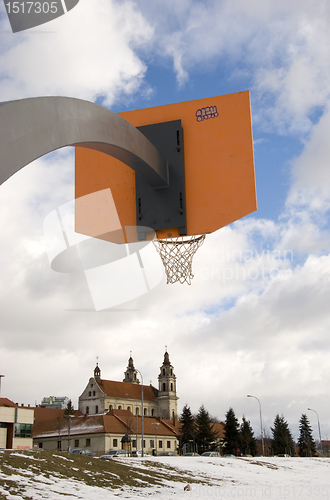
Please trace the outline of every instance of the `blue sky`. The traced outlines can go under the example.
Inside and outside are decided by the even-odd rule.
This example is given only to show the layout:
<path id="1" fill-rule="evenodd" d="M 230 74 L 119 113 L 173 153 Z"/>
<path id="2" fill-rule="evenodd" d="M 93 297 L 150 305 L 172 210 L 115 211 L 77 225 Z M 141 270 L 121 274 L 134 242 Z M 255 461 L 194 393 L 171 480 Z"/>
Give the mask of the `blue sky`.
<path id="1" fill-rule="evenodd" d="M 144 1 L 81 0 L 72 11 L 40 28 L 13 35 L 0 4 L 0 101 L 45 95 L 64 95 L 98 102 L 116 112 L 250 90 L 251 98 L 258 207 L 257 212 L 207 237 L 194 262 L 195 277 L 192 286 L 166 285 L 164 280 L 152 291 L 115 309 L 91 313 L 76 310 L 90 307 L 90 298 L 83 276 L 58 274 L 51 270 L 44 247 L 43 220 L 58 207 L 73 200 L 73 157 L 70 149 L 59 151 L 32 163 L 0 187 L 2 241 L 1 332 L 3 395 L 16 401 L 32 404 L 51 394 L 70 396 L 75 403 L 92 373 L 97 355 L 105 378 L 121 380 L 131 349 L 136 365 L 155 386 L 166 344 L 177 375 L 180 408 L 187 402 L 195 412 L 202 402 L 211 413 L 222 419 L 231 405 L 239 418 L 244 414 L 258 431 L 258 406 L 245 394 L 255 394 L 262 402 L 266 430 L 270 429 L 276 413 L 285 414 L 297 438 L 299 417 L 310 407 L 318 410 L 325 437 L 330 438 L 328 391 L 330 380 L 328 367 L 330 314 L 327 300 L 330 289 L 329 224 L 329 177 L 330 71 L 329 65 L 330 29 L 330 7 L 327 1 L 221 0 Z M 316 432 L 315 415 L 309 415 Z"/>

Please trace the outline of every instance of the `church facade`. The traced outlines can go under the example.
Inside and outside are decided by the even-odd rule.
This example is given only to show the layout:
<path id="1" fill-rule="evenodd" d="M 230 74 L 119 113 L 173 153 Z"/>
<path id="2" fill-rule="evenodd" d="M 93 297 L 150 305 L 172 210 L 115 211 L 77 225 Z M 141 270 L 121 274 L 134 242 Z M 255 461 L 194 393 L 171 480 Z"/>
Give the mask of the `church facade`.
<path id="1" fill-rule="evenodd" d="M 103 414 L 113 410 L 128 410 L 134 415 L 141 416 L 142 414 L 147 417 L 160 417 L 166 420 L 172 419 L 173 420 L 177 419 L 177 406 L 176 377 L 174 373 L 174 369 L 170 361 L 168 353 L 166 349 L 158 378 L 158 389 L 151 385 L 147 386 L 141 384 L 131 356 L 128 361 L 128 365 L 124 374 L 124 378 L 122 382 L 102 379 L 101 372 L 97 362 L 94 372 L 94 376 L 90 378 L 88 383 L 85 389 L 79 398 L 79 409 L 82 414 L 87 415 Z"/>

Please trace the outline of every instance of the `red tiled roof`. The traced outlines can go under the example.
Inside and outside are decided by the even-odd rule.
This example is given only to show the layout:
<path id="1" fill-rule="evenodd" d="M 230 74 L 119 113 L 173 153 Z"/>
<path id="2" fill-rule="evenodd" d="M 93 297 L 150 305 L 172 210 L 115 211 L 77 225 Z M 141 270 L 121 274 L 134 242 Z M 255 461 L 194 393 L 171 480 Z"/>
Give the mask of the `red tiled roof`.
<path id="1" fill-rule="evenodd" d="M 18 407 L 18 405 L 10 400 L 6 398 L 0 398 L 0 406 L 5 407 Z"/>
<path id="2" fill-rule="evenodd" d="M 130 433 L 134 434 L 137 432 L 141 435 L 142 425 L 142 418 L 138 416 L 138 424 L 136 429 L 136 417 L 129 410 L 115 410 L 106 414 L 92 415 L 85 415 L 75 416 L 71 418 L 70 427 L 70 432 L 71 436 L 85 434 L 104 433 L 123 434 Z M 68 436 L 68 419 L 63 417 L 62 418 L 51 420 L 37 420 L 33 427 L 33 438 L 38 439 L 55 436 Z M 158 422 L 157 431 L 158 436 L 172 436 L 178 434 L 173 430 L 160 419 L 152 417 L 144 417 L 144 434 L 154 436 L 156 432 L 154 424 Z"/>
<path id="3" fill-rule="evenodd" d="M 59 418 L 63 418 L 64 413 L 65 411 L 64 409 L 48 408 L 38 406 L 38 407 L 31 408 L 34 410 L 34 414 L 35 422 L 40 421 L 51 420 L 55 420 Z M 77 416 L 83 414 L 78 410 L 74 410 L 74 415 Z"/>
<path id="4" fill-rule="evenodd" d="M 106 380 L 102 379 L 99 385 L 100 389 L 109 397 L 113 397 L 123 399 L 129 399 L 142 400 L 142 395 L 141 393 L 142 389 L 142 384 L 135 384 L 127 382 L 122 382 Z M 158 395 L 158 390 L 150 385 L 150 386 L 143 385 L 143 397 L 145 401 L 155 401 Z"/>

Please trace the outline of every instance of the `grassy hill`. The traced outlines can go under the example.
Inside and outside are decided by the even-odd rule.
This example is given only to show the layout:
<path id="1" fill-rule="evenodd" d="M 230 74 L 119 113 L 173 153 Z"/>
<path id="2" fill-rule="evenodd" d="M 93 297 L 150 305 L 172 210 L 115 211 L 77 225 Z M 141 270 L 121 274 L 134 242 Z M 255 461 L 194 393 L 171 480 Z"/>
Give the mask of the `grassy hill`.
<path id="1" fill-rule="evenodd" d="M 294 499 L 305 500 L 325 500 L 330 498 L 330 458 L 300 458 L 260 457 L 256 458 L 162 457 L 123 458 L 106 461 L 101 459 L 55 451 L 19 451 L 1 450 L 0 455 L 0 499 L 14 500 L 108 500 L 122 498 L 157 497 L 163 500 L 209 497 L 216 497 L 225 499 L 243 497 L 249 500 L 264 498 L 272 500 Z M 188 483 L 191 487 L 191 491 L 187 492 L 183 489 Z"/>
<path id="2" fill-rule="evenodd" d="M 188 482 L 192 483 L 196 481 L 192 474 L 179 471 L 174 467 L 164 464 L 159 468 L 153 461 L 144 461 L 133 459 L 112 460 L 108 461 L 65 452 L 51 451 L 15 451 L 5 450 L 0 452 L 0 499 L 16 498 L 28 499 L 42 498 L 57 498 L 55 494 L 68 498 L 69 490 L 76 490 L 90 488 L 97 490 L 110 490 L 118 493 L 127 492 L 145 496 L 149 488 L 155 493 L 155 488 L 161 490 L 164 486 L 171 487 L 169 483 L 182 483 L 182 488 Z"/>

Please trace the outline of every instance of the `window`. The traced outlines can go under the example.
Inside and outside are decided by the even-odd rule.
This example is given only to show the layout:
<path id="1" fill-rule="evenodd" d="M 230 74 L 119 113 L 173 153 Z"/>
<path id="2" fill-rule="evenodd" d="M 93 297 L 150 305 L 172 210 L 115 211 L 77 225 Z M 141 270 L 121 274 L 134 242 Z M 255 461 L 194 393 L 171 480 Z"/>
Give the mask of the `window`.
<path id="1" fill-rule="evenodd" d="M 171 383 L 171 391 L 173 391 L 173 383 Z"/>
<path id="2" fill-rule="evenodd" d="M 113 405 L 110 405 L 109 407 L 109 411 L 111 411 L 113 409 Z"/>
<path id="3" fill-rule="evenodd" d="M 91 441 L 90 438 L 86 438 L 86 447 L 91 445 Z"/>
<path id="4" fill-rule="evenodd" d="M 120 406 L 119 404 L 118 409 L 121 410 L 122 408 L 121 404 Z"/>
<path id="5" fill-rule="evenodd" d="M 95 408 L 95 413 L 98 414 L 99 409 L 97 404 Z"/>
<path id="6" fill-rule="evenodd" d="M 159 448 L 163 448 L 163 445 L 162 440 L 159 440 Z"/>
<path id="7" fill-rule="evenodd" d="M 14 424 L 14 437 L 23 438 L 31 438 L 32 436 L 32 424 L 21 424 L 18 423 Z"/>
<path id="8" fill-rule="evenodd" d="M 89 391 L 89 398 L 91 395 L 91 391 Z"/>
<path id="9" fill-rule="evenodd" d="M 151 415 L 154 416 L 154 414 L 155 410 L 153 408 L 151 411 Z"/>
<path id="10" fill-rule="evenodd" d="M 165 369 L 163 369 L 163 375 L 165 375 Z"/>
<path id="11" fill-rule="evenodd" d="M 167 448 L 171 448 L 171 441 L 167 441 Z"/>
<path id="12" fill-rule="evenodd" d="M 146 446 L 146 442 L 147 441 L 143 440 L 143 448 L 147 447 Z"/>
<path id="13" fill-rule="evenodd" d="M 89 414 L 89 408 L 87 405 L 86 410 L 86 414 Z"/>
<path id="14" fill-rule="evenodd" d="M 41 450 L 43 446 L 42 447 L 42 442 L 40 442 L 39 441 L 38 446 Z"/>
<path id="15" fill-rule="evenodd" d="M 61 441 L 57 441 L 57 449 L 60 450 L 61 450 Z M 39 445 L 41 444 L 40 442 Z"/>
<path id="16" fill-rule="evenodd" d="M 131 407 L 129 405 L 127 408 L 128 411 L 131 411 Z"/>
<path id="17" fill-rule="evenodd" d="M 75 442 L 75 446 L 74 444 L 75 448 L 77 448 L 79 447 L 79 439 L 76 439 Z"/>
<path id="18" fill-rule="evenodd" d="M 137 448 L 137 441 L 136 440 L 132 440 L 132 448 Z"/>
<path id="19" fill-rule="evenodd" d="M 139 408 L 136 408 L 136 415 L 139 415 Z"/>
<path id="20" fill-rule="evenodd" d="M 173 374 L 173 372 L 172 367 L 170 371 L 171 377 Z"/>
<path id="21" fill-rule="evenodd" d="M 166 391 L 166 385 L 167 384 L 163 383 L 163 391 Z"/>
<path id="22" fill-rule="evenodd" d="M 175 413 L 176 412 L 172 411 L 172 419 L 175 419 Z"/>
<path id="23" fill-rule="evenodd" d="M 118 440 L 117 439 L 113 439 L 113 447 L 117 447 L 118 445 Z"/>
<path id="24" fill-rule="evenodd" d="M 95 396 L 95 391 L 93 391 L 93 396 Z"/>
<path id="25" fill-rule="evenodd" d="M 147 416 L 147 408 L 144 408 L 144 416 Z"/>

